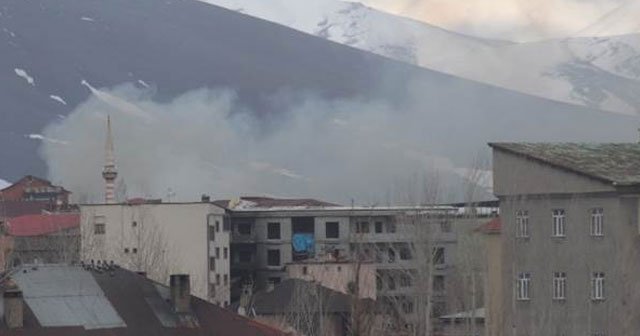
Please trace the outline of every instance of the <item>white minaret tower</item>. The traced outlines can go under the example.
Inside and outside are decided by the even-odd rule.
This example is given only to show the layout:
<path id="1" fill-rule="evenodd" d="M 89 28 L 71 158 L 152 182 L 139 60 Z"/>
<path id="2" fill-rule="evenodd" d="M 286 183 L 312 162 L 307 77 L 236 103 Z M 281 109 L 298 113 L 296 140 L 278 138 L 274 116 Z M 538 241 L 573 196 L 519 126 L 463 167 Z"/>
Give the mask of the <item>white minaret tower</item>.
<path id="1" fill-rule="evenodd" d="M 118 175 L 115 163 L 113 140 L 112 136 L 111 127 L 110 116 L 108 116 L 107 120 L 106 151 L 105 152 L 105 165 L 102 172 L 102 175 L 105 181 L 105 203 L 110 204 L 116 203 L 115 196 L 115 181 Z"/>

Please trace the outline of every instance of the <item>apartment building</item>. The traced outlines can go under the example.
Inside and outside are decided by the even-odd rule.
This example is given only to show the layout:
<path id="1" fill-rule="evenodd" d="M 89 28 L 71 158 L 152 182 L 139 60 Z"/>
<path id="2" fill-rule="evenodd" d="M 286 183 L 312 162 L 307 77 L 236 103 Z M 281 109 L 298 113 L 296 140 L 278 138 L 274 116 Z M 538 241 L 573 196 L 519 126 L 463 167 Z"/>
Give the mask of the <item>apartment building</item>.
<path id="1" fill-rule="evenodd" d="M 244 283 L 251 282 L 257 290 L 265 289 L 268 284 L 278 284 L 288 277 L 286 265 L 299 265 L 318 256 L 335 253 L 365 262 L 376 269 L 376 291 L 379 302 L 388 299 L 403 310 L 402 314 L 408 316 L 424 316 L 419 311 L 419 304 L 415 299 L 415 292 L 432 281 L 421 277 L 427 272 L 433 276 L 433 309 L 437 316 L 446 312 L 446 286 L 447 278 L 454 268 L 456 235 L 452 227 L 452 221 L 458 213 L 458 209 L 454 207 L 345 207 L 312 200 L 280 200 L 268 198 L 253 197 L 220 203 L 228 209 L 231 217 L 231 272 L 233 280 L 232 297 L 238 297 Z M 415 251 L 416 246 L 425 247 L 426 251 Z"/>
<path id="2" fill-rule="evenodd" d="M 493 143 L 494 192 L 500 201 L 502 250 L 502 329 L 490 335 L 560 335 L 569 336 L 586 335 L 595 336 L 636 334 L 640 323 L 640 292 L 636 289 L 640 278 L 640 220 L 640 144 L 502 143 Z"/>
<path id="3" fill-rule="evenodd" d="M 158 200 L 133 199 L 125 203 L 81 205 L 81 260 L 85 263 L 99 264 L 112 261 L 128 269 L 145 273 L 151 278 L 162 283 L 167 283 L 170 274 L 184 273 L 190 275 L 192 292 L 197 296 L 223 306 L 230 304 L 230 246 L 229 223 L 224 209 L 203 198 L 202 202 L 184 203 L 163 203 Z"/>

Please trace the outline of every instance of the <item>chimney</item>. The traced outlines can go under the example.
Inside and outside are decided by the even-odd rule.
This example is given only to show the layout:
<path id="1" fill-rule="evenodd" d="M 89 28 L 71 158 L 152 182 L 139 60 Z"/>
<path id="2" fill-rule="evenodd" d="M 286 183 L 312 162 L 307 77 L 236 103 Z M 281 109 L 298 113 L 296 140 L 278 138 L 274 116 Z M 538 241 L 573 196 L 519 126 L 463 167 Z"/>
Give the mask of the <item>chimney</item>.
<path id="1" fill-rule="evenodd" d="M 207 203 L 210 202 L 210 196 L 205 194 L 204 193 L 201 197 L 201 202 Z"/>
<path id="2" fill-rule="evenodd" d="M 11 288 L 7 288 L 3 294 L 4 308 L 4 317 L 5 323 L 9 329 L 19 328 L 23 328 L 23 294 L 20 290 L 15 287 Z"/>
<path id="3" fill-rule="evenodd" d="M 171 302 L 176 313 L 188 313 L 190 310 L 190 301 L 191 297 L 190 292 L 190 276 L 187 274 L 171 274 L 170 277 L 170 294 Z"/>

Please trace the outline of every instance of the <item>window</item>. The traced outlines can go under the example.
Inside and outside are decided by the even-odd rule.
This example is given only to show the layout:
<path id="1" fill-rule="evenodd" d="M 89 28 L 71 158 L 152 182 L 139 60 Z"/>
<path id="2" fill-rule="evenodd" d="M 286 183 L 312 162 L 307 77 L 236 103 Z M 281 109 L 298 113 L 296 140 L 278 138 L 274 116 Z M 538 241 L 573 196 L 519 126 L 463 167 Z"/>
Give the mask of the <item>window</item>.
<path id="1" fill-rule="evenodd" d="M 387 286 L 389 290 L 395 290 L 396 288 L 395 280 L 393 276 L 389 275 L 387 278 Z"/>
<path id="2" fill-rule="evenodd" d="M 267 226 L 267 239 L 274 239 L 276 240 L 281 238 L 281 234 L 280 223 L 278 222 L 269 222 Z"/>
<path id="3" fill-rule="evenodd" d="M 106 230 L 106 228 L 105 224 L 101 223 L 98 223 L 94 224 L 94 234 L 98 235 L 102 235 L 105 234 Z"/>
<path id="4" fill-rule="evenodd" d="M 138 249 L 136 248 L 132 248 L 132 253 L 136 254 L 138 251 Z"/>
<path id="5" fill-rule="evenodd" d="M 591 219 L 590 232 L 592 236 L 603 236 L 603 217 L 604 213 L 602 208 L 593 208 L 595 209 L 591 209 Z"/>
<path id="6" fill-rule="evenodd" d="M 357 222 L 356 229 L 356 233 L 369 233 L 369 222 L 365 221 L 361 221 L 363 222 Z"/>
<path id="7" fill-rule="evenodd" d="M 230 217 L 227 215 L 226 214 L 223 218 L 223 231 L 226 232 L 230 231 Z"/>
<path id="8" fill-rule="evenodd" d="M 215 270 L 215 260 L 217 260 L 213 257 L 210 257 L 209 260 L 209 269 L 211 270 Z"/>
<path id="9" fill-rule="evenodd" d="M 132 222 L 132 227 L 137 227 L 137 222 L 135 221 Z"/>
<path id="10" fill-rule="evenodd" d="M 553 223 L 552 232 L 552 236 L 555 237 L 565 237 L 565 210 L 563 209 L 555 209 L 552 213 Z"/>
<path id="11" fill-rule="evenodd" d="M 387 254 L 389 264 L 395 262 L 396 257 L 395 254 L 395 250 L 391 248 L 389 248 Z"/>
<path id="12" fill-rule="evenodd" d="M 400 259 L 403 260 L 410 260 L 412 259 L 411 254 L 411 250 L 407 247 L 402 247 L 400 250 Z"/>
<path id="13" fill-rule="evenodd" d="M 209 284 L 209 297 L 211 298 L 215 297 L 215 285 L 211 284 Z"/>
<path id="14" fill-rule="evenodd" d="M 249 223 L 238 223 L 237 230 L 239 235 L 251 235 L 251 224 Z"/>
<path id="15" fill-rule="evenodd" d="M 451 222 L 447 220 L 443 220 L 445 221 L 440 222 L 440 228 L 441 232 L 446 233 L 451 232 Z"/>
<path id="16" fill-rule="evenodd" d="M 553 299 L 556 300 L 564 300 L 566 297 L 566 273 L 564 272 L 554 272 L 553 275 Z"/>
<path id="17" fill-rule="evenodd" d="M 223 276 L 224 286 L 227 286 L 228 284 L 228 274 L 224 274 Z"/>
<path id="18" fill-rule="evenodd" d="M 401 275 L 399 280 L 400 287 L 411 287 L 412 285 L 412 280 L 410 276 L 406 274 L 402 274 L 404 275 Z"/>
<path id="19" fill-rule="evenodd" d="M 217 219 L 215 222 L 215 226 L 216 232 L 220 232 L 220 223 Z"/>
<path id="20" fill-rule="evenodd" d="M 225 247 L 223 249 L 223 258 L 226 260 L 228 257 L 228 249 L 229 248 Z"/>
<path id="21" fill-rule="evenodd" d="M 220 274 L 216 274 L 216 285 L 220 285 Z"/>
<path id="22" fill-rule="evenodd" d="M 215 256 L 216 258 L 220 258 L 220 249 L 221 248 L 217 247 L 215 249 Z"/>
<path id="23" fill-rule="evenodd" d="M 250 263 L 252 260 L 252 253 L 249 251 L 245 250 L 241 250 L 238 254 L 238 258 L 240 263 Z"/>
<path id="24" fill-rule="evenodd" d="M 339 223 L 337 222 L 326 222 L 325 224 L 326 238 L 329 239 L 338 239 L 339 237 Z"/>
<path id="25" fill-rule="evenodd" d="M 440 302 L 434 302 L 433 305 L 433 317 L 439 317 L 445 314 L 447 309 L 446 302 L 438 301 Z"/>
<path id="26" fill-rule="evenodd" d="M 439 248 L 435 248 L 434 251 L 433 260 L 435 265 L 443 265 L 445 262 L 445 248 L 443 247 L 437 247 Z"/>
<path id="27" fill-rule="evenodd" d="M 380 275 L 377 275 L 376 278 L 376 288 L 379 292 L 382 289 L 383 283 L 382 279 Z"/>
<path id="28" fill-rule="evenodd" d="M 530 286 L 531 278 L 530 273 L 519 273 L 518 276 L 516 286 L 516 299 L 519 300 L 529 300 L 530 298 Z"/>
<path id="29" fill-rule="evenodd" d="M 268 250 L 267 253 L 267 265 L 270 266 L 280 266 L 280 250 Z"/>
<path id="30" fill-rule="evenodd" d="M 593 272 L 592 283 L 592 299 L 595 300 L 604 300 L 605 296 L 605 274 L 602 272 L 595 272 L 594 274 Z"/>
<path id="31" fill-rule="evenodd" d="M 375 233 L 382 233 L 383 231 L 383 223 L 379 221 L 378 221 L 376 222 L 375 223 Z"/>
<path id="32" fill-rule="evenodd" d="M 402 308 L 405 314 L 410 314 L 414 312 L 414 303 L 410 298 L 406 298 L 406 299 L 402 301 Z"/>
<path id="33" fill-rule="evenodd" d="M 389 233 L 396 233 L 396 226 L 395 222 L 388 221 L 387 223 L 386 221 L 386 232 Z"/>
<path id="34" fill-rule="evenodd" d="M 441 275 L 435 275 L 433 279 L 433 290 L 436 292 L 443 292 L 445 289 L 445 276 Z"/>
<path id="35" fill-rule="evenodd" d="M 528 238 L 529 236 L 529 216 L 528 211 L 522 210 L 518 210 L 516 213 L 516 237 L 521 238 Z"/>
<path id="36" fill-rule="evenodd" d="M 302 271 L 303 275 L 307 275 L 308 273 L 308 268 L 307 266 L 303 266 Z"/>
<path id="37" fill-rule="evenodd" d="M 124 253 L 129 253 L 129 248 L 124 248 Z"/>
<path id="38" fill-rule="evenodd" d="M 208 226 L 208 235 L 209 241 L 214 241 L 215 239 L 215 227 L 211 226 Z"/>

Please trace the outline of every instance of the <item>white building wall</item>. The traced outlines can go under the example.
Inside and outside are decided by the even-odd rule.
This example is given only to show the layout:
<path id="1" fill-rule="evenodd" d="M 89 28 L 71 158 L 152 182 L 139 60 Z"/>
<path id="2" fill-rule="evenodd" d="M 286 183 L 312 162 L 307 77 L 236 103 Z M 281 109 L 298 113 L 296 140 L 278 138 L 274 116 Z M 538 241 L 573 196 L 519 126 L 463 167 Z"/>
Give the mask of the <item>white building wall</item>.
<path id="1" fill-rule="evenodd" d="M 101 260 L 113 261 L 123 267 L 136 271 L 145 271 L 149 277 L 158 282 L 167 283 L 169 274 L 185 273 L 190 275 L 192 293 L 201 298 L 222 303 L 229 300 L 228 289 L 216 288 L 215 274 L 221 274 L 221 286 L 224 286 L 222 275 L 226 274 L 229 280 L 230 267 L 229 234 L 223 227 L 224 210 L 210 203 L 162 203 L 158 204 L 106 204 L 81 206 L 81 259 L 86 262 Z M 215 260 L 215 270 L 209 271 L 210 258 L 216 246 L 221 249 L 221 260 Z M 219 222 L 220 232 L 216 232 L 213 243 L 209 242 L 208 224 L 215 226 L 215 221 Z M 226 260 L 222 255 L 224 247 L 228 250 Z M 104 233 L 95 225 L 104 224 Z M 216 296 L 210 297 L 210 292 L 215 292 Z"/>

